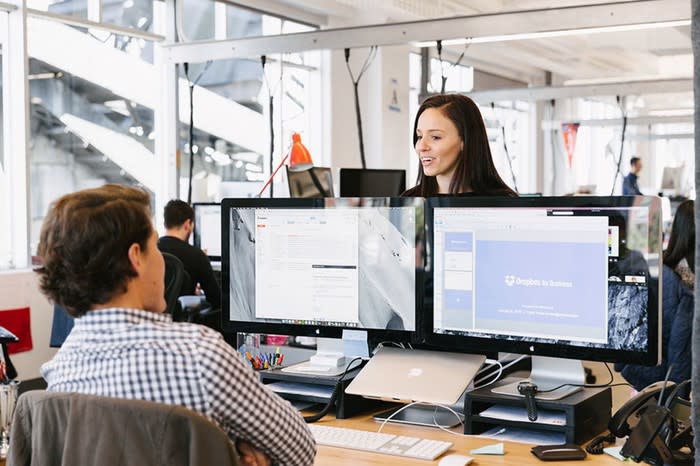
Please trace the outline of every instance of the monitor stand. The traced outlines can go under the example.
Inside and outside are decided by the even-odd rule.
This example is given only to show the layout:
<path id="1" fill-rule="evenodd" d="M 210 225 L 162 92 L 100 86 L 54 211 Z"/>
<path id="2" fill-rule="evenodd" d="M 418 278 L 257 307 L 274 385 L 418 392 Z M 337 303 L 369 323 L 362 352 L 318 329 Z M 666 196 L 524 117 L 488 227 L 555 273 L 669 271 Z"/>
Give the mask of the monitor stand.
<path id="1" fill-rule="evenodd" d="M 317 338 L 317 350 L 315 354 L 311 356 L 309 360 L 282 368 L 283 372 L 295 374 L 312 375 L 327 377 L 337 376 L 343 374 L 353 358 L 344 356 L 342 340 L 330 338 Z"/>
<path id="2" fill-rule="evenodd" d="M 552 389 L 563 384 L 585 385 L 585 372 L 581 360 L 564 359 L 538 356 L 532 356 L 532 367 L 529 380 L 537 386 L 539 391 Z M 582 386 L 575 386 L 567 385 L 556 390 L 544 393 L 536 392 L 535 398 L 543 400 L 558 400 L 570 395 L 582 389 Z M 515 396 L 525 396 L 518 393 L 517 386 L 523 380 L 519 381 L 492 389 L 493 393 Z"/>

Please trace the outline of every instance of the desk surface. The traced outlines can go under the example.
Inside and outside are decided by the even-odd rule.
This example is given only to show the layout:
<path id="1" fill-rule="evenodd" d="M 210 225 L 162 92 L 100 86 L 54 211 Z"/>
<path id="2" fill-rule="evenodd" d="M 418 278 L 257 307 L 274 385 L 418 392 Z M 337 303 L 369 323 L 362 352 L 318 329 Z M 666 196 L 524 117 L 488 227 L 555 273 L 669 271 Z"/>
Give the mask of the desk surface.
<path id="1" fill-rule="evenodd" d="M 469 450 L 495 443 L 493 439 L 481 438 L 476 436 L 454 435 L 433 427 L 408 426 L 392 423 L 387 423 L 382 431 L 389 433 L 453 442 L 453 447 L 444 455 L 455 454 L 474 456 L 475 460 L 471 464 L 475 466 L 490 465 L 510 466 L 515 465 L 545 465 L 550 462 L 542 462 L 529 452 L 533 445 L 505 442 L 505 455 L 501 456 L 479 455 L 469 455 Z M 339 466 L 344 465 L 386 465 L 390 464 L 421 465 L 425 466 L 438 463 L 443 456 L 432 462 L 382 454 L 324 446 L 319 446 L 315 465 Z M 337 420 L 332 416 L 327 416 L 317 424 L 376 431 L 380 424 L 372 420 L 371 415 L 366 415 L 344 420 Z M 598 465 L 620 465 L 619 461 L 606 454 L 600 455 L 590 455 L 583 461 L 558 461 L 552 464 L 559 466 L 573 466 L 587 463 L 594 463 Z M 455 428 L 454 432 L 460 432 L 461 426 Z"/>

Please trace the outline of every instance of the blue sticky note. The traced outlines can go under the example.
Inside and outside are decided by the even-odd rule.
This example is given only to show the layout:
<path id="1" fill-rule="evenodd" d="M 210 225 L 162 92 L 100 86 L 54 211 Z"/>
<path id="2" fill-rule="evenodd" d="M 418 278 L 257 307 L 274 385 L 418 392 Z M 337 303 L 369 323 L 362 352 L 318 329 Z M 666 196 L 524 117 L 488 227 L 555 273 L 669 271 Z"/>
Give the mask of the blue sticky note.
<path id="1" fill-rule="evenodd" d="M 505 453 L 504 447 L 504 443 L 500 442 L 498 443 L 484 446 L 480 448 L 470 450 L 470 454 L 479 455 L 504 455 Z"/>

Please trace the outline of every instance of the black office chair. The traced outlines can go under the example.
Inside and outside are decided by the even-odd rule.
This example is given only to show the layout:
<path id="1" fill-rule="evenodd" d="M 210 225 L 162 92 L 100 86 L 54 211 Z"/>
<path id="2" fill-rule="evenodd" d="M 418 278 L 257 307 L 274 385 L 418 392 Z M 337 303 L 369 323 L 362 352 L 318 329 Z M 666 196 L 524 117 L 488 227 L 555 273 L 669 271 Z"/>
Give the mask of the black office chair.
<path id="1" fill-rule="evenodd" d="M 185 296 L 180 296 L 178 299 L 180 306 L 187 321 L 193 323 L 200 323 L 220 331 L 220 327 L 217 316 L 221 313 L 221 309 L 212 307 L 210 303 L 206 301 L 204 297 L 193 295 L 187 295 Z"/>
<path id="2" fill-rule="evenodd" d="M 178 302 L 178 298 L 182 293 L 183 284 L 185 281 L 187 273 L 184 266 L 183 262 L 173 254 L 162 252 L 165 263 L 165 290 L 166 312 L 172 315 L 174 320 L 182 320 L 181 309 Z"/>

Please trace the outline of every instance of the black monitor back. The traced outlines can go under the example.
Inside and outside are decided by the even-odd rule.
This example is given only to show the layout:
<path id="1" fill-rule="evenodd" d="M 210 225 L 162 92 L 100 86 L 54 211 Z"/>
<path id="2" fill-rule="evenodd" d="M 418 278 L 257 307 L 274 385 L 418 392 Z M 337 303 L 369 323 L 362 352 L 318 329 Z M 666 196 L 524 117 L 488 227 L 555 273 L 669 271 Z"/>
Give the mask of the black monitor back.
<path id="1" fill-rule="evenodd" d="M 297 171 L 291 171 L 287 166 L 287 175 L 290 197 L 295 198 L 313 198 L 334 197 L 334 193 L 331 169 L 327 167 L 313 167 L 309 170 Z"/>
<path id="2" fill-rule="evenodd" d="M 386 197 L 399 196 L 405 191 L 406 181 L 406 175 L 405 170 L 393 169 L 374 169 L 340 168 L 340 197 Z"/>

